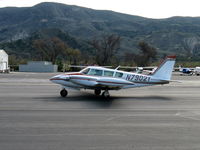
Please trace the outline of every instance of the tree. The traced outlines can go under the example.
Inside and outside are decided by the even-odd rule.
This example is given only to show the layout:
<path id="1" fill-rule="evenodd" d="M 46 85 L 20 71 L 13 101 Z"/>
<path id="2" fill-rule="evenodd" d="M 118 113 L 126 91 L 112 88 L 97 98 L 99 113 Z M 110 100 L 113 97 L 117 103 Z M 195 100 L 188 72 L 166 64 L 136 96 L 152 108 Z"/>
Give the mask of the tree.
<path id="1" fill-rule="evenodd" d="M 62 41 L 58 38 L 56 37 L 52 38 L 44 39 L 40 39 L 34 40 L 33 45 L 33 46 L 38 52 L 38 56 L 39 56 L 41 60 L 52 61 L 50 62 L 55 63 L 58 56 L 68 49 L 68 46 Z"/>
<path id="2" fill-rule="evenodd" d="M 124 61 L 125 65 L 132 65 L 130 66 L 135 65 L 135 59 L 134 61 L 135 55 L 135 53 L 131 52 L 125 52 L 124 55 Z"/>
<path id="3" fill-rule="evenodd" d="M 140 41 L 138 45 L 139 47 L 139 51 L 140 49 L 141 53 L 135 55 L 134 59 L 137 65 L 140 66 L 145 66 L 149 65 L 152 60 L 156 58 L 156 54 L 157 54 L 156 48 L 155 48 L 151 46 L 147 43 L 143 41 L 141 41 L 141 43 Z"/>
<path id="4" fill-rule="evenodd" d="M 120 36 L 113 34 L 109 35 L 104 35 L 99 39 L 93 39 L 89 44 L 96 50 L 95 53 L 95 60 L 98 65 L 110 65 L 112 62 L 118 49 L 120 48 L 120 43 L 121 39 Z"/>
<path id="5" fill-rule="evenodd" d="M 69 61 L 69 64 L 77 65 L 80 60 L 81 56 L 81 54 L 80 50 L 71 48 L 66 49 L 64 52 L 63 50 L 63 54 L 64 56 L 62 57 Z"/>

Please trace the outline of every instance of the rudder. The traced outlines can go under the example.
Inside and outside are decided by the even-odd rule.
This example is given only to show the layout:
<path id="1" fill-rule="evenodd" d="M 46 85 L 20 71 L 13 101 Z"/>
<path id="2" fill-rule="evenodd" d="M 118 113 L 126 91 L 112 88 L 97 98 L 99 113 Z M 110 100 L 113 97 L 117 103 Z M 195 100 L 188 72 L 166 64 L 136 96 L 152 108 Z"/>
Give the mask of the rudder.
<path id="1" fill-rule="evenodd" d="M 152 77 L 153 77 L 163 80 L 170 80 L 171 78 L 172 72 L 174 67 L 176 56 L 167 56 L 166 58 L 154 72 L 152 75 Z"/>

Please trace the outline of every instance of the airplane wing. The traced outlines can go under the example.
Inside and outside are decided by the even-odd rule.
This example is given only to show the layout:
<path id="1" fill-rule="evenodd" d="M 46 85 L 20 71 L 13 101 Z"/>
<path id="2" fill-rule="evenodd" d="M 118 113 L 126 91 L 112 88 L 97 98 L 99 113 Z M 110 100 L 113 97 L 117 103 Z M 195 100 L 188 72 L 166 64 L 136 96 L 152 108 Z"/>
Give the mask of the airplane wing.
<path id="1" fill-rule="evenodd" d="M 124 79 L 109 77 L 99 77 L 84 75 L 86 76 L 73 75 L 73 77 L 70 77 L 70 81 L 74 83 L 82 86 L 85 87 L 93 89 L 98 88 L 107 89 L 105 88 L 110 89 L 120 89 L 124 87 L 124 86 L 131 85 L 135 84 L 129 81 L 124 80 Z"/>
<path id="2" fill-rule="evenodd" d="M 84 87 L 84 86 L 87 87 L 93 87 L 97 85 L 98 83 L 99 82 L 95 82 L 100 78 L 94 76 L 82 75 L 83 76 L 77 75 L 72 75 L 74 76 L 70 76 L 69 79 L 72 83 L 80 85 Z"/>
<path id="3" fill-rule="evenodd" d="M 96 81 L 98 84 L 96 86 L 102 87 L 110 89 L 120 89 L 124 87 L 125 86 L 129 85 L 133 85 L 135 84 L 129 81 L 123 80 L 125 79 L 115 78 L 106 77 L 102 78 L 97 79 L 97 81 Z"/>

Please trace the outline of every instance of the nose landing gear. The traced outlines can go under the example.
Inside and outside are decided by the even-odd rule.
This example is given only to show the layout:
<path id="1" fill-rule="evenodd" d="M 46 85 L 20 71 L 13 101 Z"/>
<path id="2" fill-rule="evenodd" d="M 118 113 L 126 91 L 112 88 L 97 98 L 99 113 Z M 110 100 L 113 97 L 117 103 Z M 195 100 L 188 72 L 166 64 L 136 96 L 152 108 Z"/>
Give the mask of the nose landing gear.
<path id="1" fill-rule="evenodd" d="M 62 97 L 66 97 L 68 95 L 68 91 L 66 89 L 62 89 L 60 92 L 60 94 Z"/>

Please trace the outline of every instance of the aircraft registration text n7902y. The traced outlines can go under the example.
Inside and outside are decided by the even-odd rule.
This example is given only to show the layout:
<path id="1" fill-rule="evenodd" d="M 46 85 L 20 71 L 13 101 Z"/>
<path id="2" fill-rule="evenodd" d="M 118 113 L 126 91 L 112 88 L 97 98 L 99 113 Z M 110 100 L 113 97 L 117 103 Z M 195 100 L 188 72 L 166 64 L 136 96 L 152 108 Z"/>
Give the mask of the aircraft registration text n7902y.
<path id="1" fill-rule="evenodd" d="M 110 69 L 102 67 L 93 66 L 89 66 L 79 72 L 74 72 L 62 74 L 53 77 L 49 80 L 51 81 L 62 86 L 62 91 L 61 89 L 60 94 L 62 97 L 66 97 L 68 93 L 67 88 L 78 89 L 89 89 L 94 90 L 95 95 L 100 95 L 102 92 L 102 96 L 106 97 L 110 97 L 109 90 L 117 90 L 131 88 L 139 87 L 150 86 L 161 84 L 167 84 L 170 82 L 172 73 L 174 67 L 175 61 L 176 56 L 167 56 L 166 58 L 154 72 L 149 75 L 145 75 L 131 72 L 122 71 L 115 69 Z"/>

